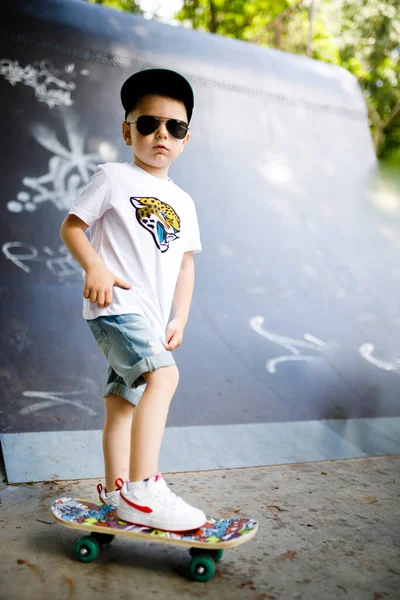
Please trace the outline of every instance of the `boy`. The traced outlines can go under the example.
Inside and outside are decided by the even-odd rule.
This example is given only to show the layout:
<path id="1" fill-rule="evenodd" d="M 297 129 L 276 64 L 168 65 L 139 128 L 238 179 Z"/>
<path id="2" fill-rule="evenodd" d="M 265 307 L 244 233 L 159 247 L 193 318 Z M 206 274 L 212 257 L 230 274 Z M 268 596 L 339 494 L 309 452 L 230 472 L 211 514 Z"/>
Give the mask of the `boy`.
<path id="1" fill-rule="evenodd" d="M 194 282 L 194 254 L 202 249 L 193 199 L 168 178 L 169 166 L 183 150 L 190 137 L 188 128 L 193 108 L 193 91 L 187 80 L 176 72 L 164 69 L 147 69 L 130 76 L 121 88 L 121 99 L 125 112 L 122 130 L 125 143 L 132 147 L 133 163 L 108 163 L 100 166 L 78 198 L 61 226 L 61 237 L 72 255 L 85 270 L 83 314 L 96 341 L 108 360 L 107 378 L 103 393 L 106 411 L 103 439 L 106 487 L 98 486 L 100 499 L 117 507 L 118 517 L 124 521 L 165 530 L 184 531 L 201 527 L 207 521 L 204 512 L 191 506 L 171 491 L 158 469 L 159 454 L 170 403 L 178 383 L 178 371 L 171 352 L 181 344 L 189 312 Z M 90 227 L 90 243 L 84 233 Z M 168 322 L 172 306 L 173 318 Z"/>

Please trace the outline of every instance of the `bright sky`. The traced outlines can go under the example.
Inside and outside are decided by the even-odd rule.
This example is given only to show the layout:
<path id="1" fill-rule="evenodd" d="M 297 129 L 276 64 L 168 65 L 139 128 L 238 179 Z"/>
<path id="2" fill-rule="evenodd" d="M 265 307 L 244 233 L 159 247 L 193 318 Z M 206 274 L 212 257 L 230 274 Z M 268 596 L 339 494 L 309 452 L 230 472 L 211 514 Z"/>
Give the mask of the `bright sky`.
<path id="1" fill-rule="evenodd" d="M 145 17 L 150 17 L 156 12 L 164 22 L 172 21 L 175 13 L 182 7 L 183 1 L 181 0 L 139 0 L 139 3 L 142 9 L 149 14 L 145 14 Z"/>

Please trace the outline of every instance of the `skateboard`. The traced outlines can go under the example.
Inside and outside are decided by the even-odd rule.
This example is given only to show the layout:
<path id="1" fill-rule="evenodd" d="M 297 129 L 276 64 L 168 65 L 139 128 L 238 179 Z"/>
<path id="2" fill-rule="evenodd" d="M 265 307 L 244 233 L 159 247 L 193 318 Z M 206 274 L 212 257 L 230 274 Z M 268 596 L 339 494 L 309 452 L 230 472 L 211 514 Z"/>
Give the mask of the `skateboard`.
<path id="1" fill-rule="evenodd" d="M 161 542 L 188 547 L 192 557 L 189 568 L 193 580 L 204 582 L 212 578 L 215 572 L 215 564 L 221 559 L 224 550 L 235 547 L 250 540 L 257 533 L 258 523 L 252 519 L 208 519 L 204 526 L 196 530 L 181 532 L 174 532 L 154 529 L 149 527 L 136 525 L 119 520 L 116 513 L 116 508 L 110 505 L 73 498 L 60 498 L 53 502 L 51 509 L 52 514 L 56 521 L 64 526 L 82 531 L 87 534 L 75 543 L 74 552 L 77 559 L 82 562 L 91 562 L 97 558 L 101 546 L 110 544 L 116 535 L 143 540 Z"/>

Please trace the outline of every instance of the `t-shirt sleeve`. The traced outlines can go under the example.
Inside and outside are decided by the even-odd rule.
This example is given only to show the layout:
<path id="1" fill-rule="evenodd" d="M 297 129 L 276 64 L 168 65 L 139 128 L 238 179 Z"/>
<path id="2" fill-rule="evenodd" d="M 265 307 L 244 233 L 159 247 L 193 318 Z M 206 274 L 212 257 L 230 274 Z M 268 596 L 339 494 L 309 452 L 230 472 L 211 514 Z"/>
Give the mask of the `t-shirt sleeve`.
<path id="1" fill-rule="evenodd" d="M 110 185 L 106 173 L 102 167 L 98 167 L 96 171 L 89 180 L 86 186 L 80 192 L 68 214 L 73 214 L 77 216 L 90 227 L 96 221 L 101 218 L 104 213 L 110 208 Z"/>
<path id="2" fill-rule="evenodd" d="M 201 252 L 202 248 L 200 234 L 196 210 L 195 205 L 191 197 L 189 197 L 189 205 L 187 218 L 186 229 L 184 252 L 192 251 L 195 253 Z"/>

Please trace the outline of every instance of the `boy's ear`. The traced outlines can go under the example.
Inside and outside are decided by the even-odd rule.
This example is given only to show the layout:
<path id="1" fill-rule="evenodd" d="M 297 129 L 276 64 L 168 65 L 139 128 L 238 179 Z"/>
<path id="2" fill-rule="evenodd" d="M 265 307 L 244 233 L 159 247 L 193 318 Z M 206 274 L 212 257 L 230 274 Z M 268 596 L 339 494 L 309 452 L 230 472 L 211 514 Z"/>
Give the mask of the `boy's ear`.
<path id="1" fill-rule="evenodd" d="M 127 121 L 123 121 L 122 124 L 122 134 L 125 142 L 128 146 L 132 144 L 130 126 L 125 122 Z"/>
<path id="2" fill-rule="evenodd" d="M 185 146 L 188 141 L 189 141 L 190 137 L 190 132 L 188 132 L 185 140 L 183 145 L 181 149 L 181 152 L 183 152 Z"/>

